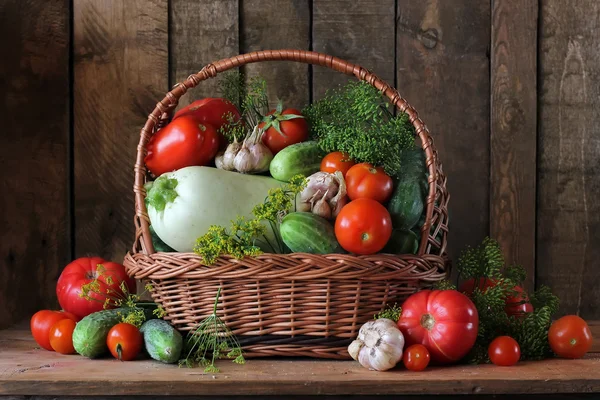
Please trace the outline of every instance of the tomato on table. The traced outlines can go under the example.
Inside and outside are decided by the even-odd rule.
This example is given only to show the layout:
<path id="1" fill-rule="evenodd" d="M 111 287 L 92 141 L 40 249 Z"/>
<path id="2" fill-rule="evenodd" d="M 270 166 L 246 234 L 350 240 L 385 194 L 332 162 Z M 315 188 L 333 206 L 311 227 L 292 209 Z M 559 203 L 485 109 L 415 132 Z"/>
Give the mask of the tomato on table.
<path id="1" fill-rule="evenodd" d="M 576 315 L 566 315 L 553 322 L 550 327 L 548 333 L 548 338 L 551 349 L 558 356 L 564 358 L 575 359 L 583 357 L 590 349 L 593 340 L 590 328 L 585 320 Z"/>
<path id="2" fill-rule="evenodd" d="M 428 349 L 432 361 L 441 364 L 446 364 L 459 361 L 471 350 L 477 338 L 479 319 L 477 310 L 473 302 L 465 295 L 455 290 L 421 290 L 408 297 L 401 307 L 402 313 L 398 321 L 398 326 L 405 338 L 407 347 L 416 344 L 421 344 Z"/>
<path id="3" fill-rule="evenodd" d="M 332 152 L 326 155 L 322 160 L 320 168 L 321 172 L 335 173 L 336 171 L 340 171 L 345 179 L 347 171 L 356 163 L 350 159 L 349 155 L 345 153 L 337 151 L 338 152 Z"/>
<path id="4" fill-rule="evenodd" d="M 269 148 L 274 155 L 286 147 L 290 145 L 302 142 L 307 140 L 309 135 L 308 123 L 298 109 L 292 108 L 283 109 L 281 102 L 275 110 L 271 110 L 263 119 L 263 121 L 257 126 L 261 129 L 265 129 L 262 139 L 263 143 Z"/>
<path id="5" fill-rule="evenodd" d="M 112 356 L 122 361 L 130 361 L 136 358 L 142 349 L 143 343 L 143 336 L 137 327 L 128 323 L 119 323 L 112 327 L 109 332 L 107 338 L 107 345 Z"/>
<path id="6" fill-rule="evenodd" d="M 107 292 L 110 291 L 113 296 L 124 297 L 125 293 L 121 289 L 120 285 L 123 282 L 128 293 L 134 293 L 136 289 L 136 280 L 128 276 L 123 265 L 115 262 L 108 261 L 100 257 L 81 257 L 68 264 L 63 270 L 57 282 L 56 292 L 60 306 L 80 319 L 94 312 L 103 310 Z M 97 290 L 88 292 L 90 299 L 79 297 L 83 290 L 83 286 L 88 284 L 94 280 L 98 283 Z"/>
<path id="7" fill-rule="evenodd" d="M 49 334 L 49 339 L 52 349 L 57 352 L 63 354 L 74 354 L 75 350 L 73 344 L 72 337 L 76 324 L 75 320 L 69 319 L 63 319 L 54 324 L 51 328 Z"/>
<path id="8" fill-rule="evenodd" d="M 41 347 L 52 352 L 54 350 L 50 341 L 50 333 L 51 329 L 56 323 L 65 319 L 69 319 L 75 322 L 76 318 L 73 314 L 65 312 L 53 310 L 40 310 L 34 314 L 30 320 L 30 329 L 33 337 L 37 344 Z"/>
<path id="9" fill-rule="evenodd" d="M 364 255 L 376 253 L 384 247 L 390 238 L 392 233 L 392 223 L 390 215 L 386 208 L 380 203 L 372 199 L 366 198 L 360 198 L 345 205 L 341 210 L 336 219 L 334 229 L 335 235 L 340 245 L 347 251 L 352 253 Z"/>
<path id="10" fill-rule="evenodd" d="M 407 347 L 403 355 L 403 362 L 405 366 L 408 370 L 417 371 L 421 371 L 425 369 L 428 365 L 430 361 L 430 354 L 426 347 L 420 344 L 414 344 Z"/>
<path id="11" fill-rule="evenodd" d="M 382 167 L 375 167 L 371 164 L 367 163 L 360 163 L 351 167 L 346 174 L 346 182 L 348 195 L 351 200 L 355 200 L 361 198 L 368 198 L 373 199 L 381 203 L 388 201 L 392 194 L 393 190 L 393 181 L 391 177 L 385 173 Z"/>
<path id="12" fill-rule="evenodd" d="M 519 360 L 521 356 L 520 346 L 516 340 L 509 336 L 499 336 L 492 341 L 488 347 L 488 355 L 492 363 L 499 366 L 511 366 L 516 364 Z"/>
<path id="13" fill-rule="evenodd" d="M 206 123 L 198 122 L 193 116 L 182 116 L 175 119 L 161 129 L 151 137 L 147 145 L 147 154 L 143 160 L 152 174 L 159 176 L 164 173 L 190 166 L 206 166 L 213 160 L 219 149 L 219 136 L 214 126 Z"/>
<path id="14" fill-rule="evenodd" d="M 515 286 L 513 289 L 516 294 L 507 298 L 505 302 L 505 310 L 508 316 L 513 316 L 522 317 L 529 313 L 533 312 L 533 306 L 530 302 L 529 298 L 523 288 L 519 286 Z M 488 278 L 479 278 L 477 286 L 474 277 L 462 283 L 459 289 L 459 291 L 469 296 L 472 294 L 476 287 L 485 293 L 485 290 L 496 285 L 496 281 Z"/>
<path id="15" fill-rule="evenodd" d="M 241 118 L 241 114 L 235 105 L 228 100 L 223 98 L 204 98 L 195 101 L 177 111 L 173 116 L 173 120 L 183 116 L 191 116 L 201 123 L 213 126 L 217 132 L 219 139 L 219 148 L 224 149 L 227 145 L 227 141 L 220 131 L 222 127 L 232 122 L 238 122 Z"/>

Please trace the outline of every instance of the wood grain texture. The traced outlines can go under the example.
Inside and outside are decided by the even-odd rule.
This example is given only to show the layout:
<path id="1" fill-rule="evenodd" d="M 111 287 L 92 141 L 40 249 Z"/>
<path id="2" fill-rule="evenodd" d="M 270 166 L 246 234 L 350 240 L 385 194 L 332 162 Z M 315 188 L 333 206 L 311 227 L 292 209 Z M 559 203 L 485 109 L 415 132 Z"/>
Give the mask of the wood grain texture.
<path id="1" fill-rule="evenodd" d="M 491 86 L 490 191 L 490 233 L 501 245 L 507 262 L 523 265 L 528 274 L 524 285 L 527 290 L 534 290 L 535 266 L 535 212 L 537 117 L 537 99 L 535 95 L 537 88 L 537 34 L 538 0 L 494 0 L 492 12 Z"/>
<path id="2" fill-rule="evenodd" d="M 0 328 L 4 328 L 22 318 L 28 318 L 41 307 L 57 307 L 55 296 L 56 279 L 70 258 L 69 181 L 69 17 L 69 2 L 65 0 L 49 2 L 8 0 L 0 2 L 0 33 L 2 37 L 0 48 L 4 60 L 0 63 L 0 91 L 4 100 L 0 113 L 3 126 L 0 150 L 0 163 L 3 167 L 0 182 L 0 225 L 3 229 L 0 242 Z"/>
<path id="3" fill-rule="evenodd" d="M 394 84 L 395 43 L 394 12 L 395 0 L 365 0 L 361 1 L 345 0 L 316 0 L 313 5 L 313 50 L 329 54 L 360 65 L 370 70 L 391 85 Z M 325 68 L 315 67 L 313 74 L 313 99 L 317 100 L 323 96 L 327 90 L 344 84 L 353 78 Z"/>
<path id="4" fill-rule="evenodd" d="M 170 0 L 170 11 L 169 15 L 170 25 L 170 66 L 171 88 L 175 83 L 184 81 L 189 75 L 197 72 L 208 63 L 239 54 L 239 13 L 238 0 Z M 205 97 L 218 97 L 218 91 L 217 80 L 207 80 L 182 97 L 179 102 L 178 109 L 190 103 L 194 100 Z"/>
<path id="5" fill-rule="evenodd" d="M 448 237 L 449 255 L 455 264 L 459 253 L 467 245 L 476 246 L 489 232 L 489 125 L 490 84 L 488 47 L 490 43 L 490 3 L 485 1 L 453 0 L 409 0 L 398 2 L 397 21 L 397 89 L 417 111 L 429 129 L 435 142 L 444 171 L 448 177 L 449 203 L 449 233 Z"/>
<path id="6" fill-rule="evenodd" d="M 540 114 L 538 172 L 538 207 L 537 272 L 539 283 L 549 285 L 561 300 L 560 313 L 576 313 L 586 319 L 600 319 L 600 290 L 600 275 L 598 265 L 600 258 L 600 203 L 598 199 L 600 188 L 600 55 L 597 50 L 600 46 L 600 21 L 596 17 L 600 12 L 600 2 L 580 0 L 570 2 L 542 0 L 541 5 L 541 31 L 539 54 L 542 80 L 539 101 Z"/>
<path id="7" fill-rule="evenodd" d="M 310 43 L 310 13 L 309 0 L 243 0 L 241 4 L 241 26 L 240 30 L 241 52 L 246 53 L 251 51 L 288 48 L 293 49 L 308 50 Z M 309 102 L 309 65 L 301 63 L 280 61 L 272 63 L 258 63 L 245 66 L 243 69 L 248 79 L 255 76 L 261 76 L 266 80 L 268 87 L 269 102 L 271 107 L 275 107 L 279 99 L 283 102 L 285 107 L 302 108 Z"/>
<path id="8" fill-rule="evenodd" d="M 133 169 L 140 130 L 155 105 L 168 90 L 167 26 L 168 22 L 167 0 L 116 0 L 112 1 L 83 0 L 74 2 L 74 128 L 76 248 L 76 255 L 96 254 L 121 263 L 125 252 L 131 248 L 134 238 L 134 224 Z"/>
<path id="9" fill-rule="evenodd" d="M 439 395 L 480 394 L 543 394 L 600 392 L 600 358 L 595 353 L 578 360 L 553 359 L 533 362 L 523 362 L 513 367 L 460 365 L 444 367 L 431 367 L 422 372 L 409 372 L 400 366 L 385 372 L 369 371 L 353 361 L 301 360 L 272 359 L 248 360 L 244 366 L 223 360 L 220 374 L 205 374 L 202 369 L 187 369 L 150 360 L 119 362 L 111 357 L 91 360 L 77 355 L 67 356 L 37 348 L 28 331 L 20 329 L 0 331 L 0 395 L 107 396 L 143 395 L 162 396 L 190 396 L 199 394 L 216 396 L 285 395 L 388 395 L 435 394 Z"/>

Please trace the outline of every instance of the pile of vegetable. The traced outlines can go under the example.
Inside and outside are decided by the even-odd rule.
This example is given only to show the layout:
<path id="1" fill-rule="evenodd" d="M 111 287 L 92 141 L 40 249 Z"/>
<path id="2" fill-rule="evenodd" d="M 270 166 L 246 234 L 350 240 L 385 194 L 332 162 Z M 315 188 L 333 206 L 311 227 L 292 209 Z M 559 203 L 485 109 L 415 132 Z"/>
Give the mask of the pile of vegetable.
<path id="1" fill-rule="evenodd" d="M 315 254 L 344 253 L 363 255 L 378 253 L 416 253 L 424 217 L 425 199 L 428 189 L 424 152 L 415 141 L 414 129 L 405 113 L 394 115 L 386 98 L 375 88 L 365 82 L 353 81 L 327 93 L 322 99 L 305 106 L 286 107 L 281 102 L 274 108 L 269 108 L 266 81 L 260 77 L 251 78 L 247 84 L 241 74 L 235 72 L 224 75 L 219 84 L 222 97 L 198 100 L 177 112 L 171 121 L 150 139 L 145 162 L 152 178 L 146 183 L 146 202 L 155 244 L 160 251 L 196 252 L 208 266 L 223 254 L 239 258 L 268 253 L 306 252 Z"/>

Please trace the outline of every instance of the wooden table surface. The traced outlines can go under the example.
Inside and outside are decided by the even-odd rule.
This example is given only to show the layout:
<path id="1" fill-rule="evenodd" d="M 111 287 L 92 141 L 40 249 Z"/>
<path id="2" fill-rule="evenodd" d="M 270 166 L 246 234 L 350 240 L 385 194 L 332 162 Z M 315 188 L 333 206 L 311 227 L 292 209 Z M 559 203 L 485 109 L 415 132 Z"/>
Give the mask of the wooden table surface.
<path id="1" fill-rule="evenodd" d="M 400 367 L 386 372 L 375 372 L 364 369 L 357 362 L 302 359 L 274 359 L 248 360 L 245 365 L 237 365 L 225 360 L 218 364 L 223 372 L 208 375 L 198 368 L 180 368 L 176 365 L 167 365 L 151 360 L 122 362 L 109 358 L 90 360 L 78 355 L 62 355 L 39 348 L 26 328 L 18 327 L 0 331 L 0 396 L 121 396 L 129 395 L 180 396 L 210 395 L 215 396 L 250 395 L 368 395 L 427 394 L 431 395 L 472 394 L 573 394 L 600 393 L 600 351 L 597 340 L 594 346 L 594 352 L 579 360 L 553 359 L 535 362 L 524 362 L 512 367 L 497 367 L 492 365 L 472 366 L 432 367 L 423 372 L 410 372 Z"/>

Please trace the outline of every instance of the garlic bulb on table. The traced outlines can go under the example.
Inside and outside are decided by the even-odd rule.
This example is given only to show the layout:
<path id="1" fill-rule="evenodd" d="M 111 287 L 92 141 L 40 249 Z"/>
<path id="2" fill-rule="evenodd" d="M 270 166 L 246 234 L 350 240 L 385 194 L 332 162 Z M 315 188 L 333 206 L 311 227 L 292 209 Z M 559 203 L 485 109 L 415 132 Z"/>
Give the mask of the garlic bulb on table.
<path id="1" fill-rule="evenodd" d="M 348 347 L 348 351 L 352 358 L 357 361 L 364 367 L 371 370 L 384 371 L 393 368 L 402 358 L 405 342 L 404 336 L 394 321 L 386 318 L 382 318 L 369 321 L 360 328 L 358 336 Z"/>

